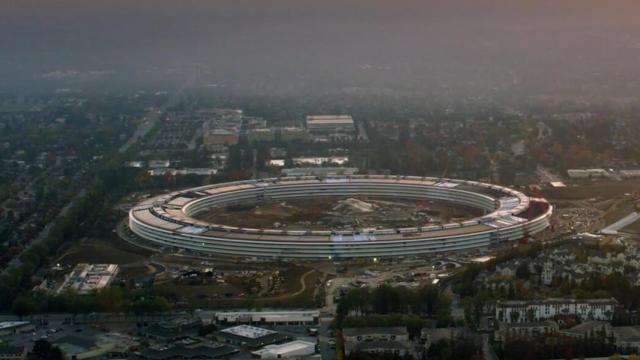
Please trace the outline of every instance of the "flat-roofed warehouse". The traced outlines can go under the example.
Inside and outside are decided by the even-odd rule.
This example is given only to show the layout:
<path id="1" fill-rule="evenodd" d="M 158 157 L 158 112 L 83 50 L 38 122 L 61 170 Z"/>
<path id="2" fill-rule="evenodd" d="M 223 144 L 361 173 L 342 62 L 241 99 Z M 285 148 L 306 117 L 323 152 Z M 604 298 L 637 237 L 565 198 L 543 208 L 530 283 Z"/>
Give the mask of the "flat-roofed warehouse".
<path id="1" fill-rule="evenodd" d="M 215 317 L 216 323 L 223 324 L 256 323 L 276 325 L 276 324 L 295 325 L 310 325 L 318 323 L 320 314 L 319 310 L 293 310 L 289 311 L 238 311 L 216 312 Z"/>
<path id="2" fill-rule="evenodd" d="M 215 338 L 220 342 L 248 348 L 251 349 L 256 349 L 260 347 L 276 343 L 281 343 L 290 340 L 289 336 L 269 329 L 246 325 L 239 325 L 237 326 L 221 330 L 215 333 Z"/>
<path id="3" fill-rule="evenodd" d="M 306 117 L 306 126 L 309 132 L 318 134 L 339 133 L 353 133 L 355 129 L 353 118 L 349 115 L 311 115 Z"/>

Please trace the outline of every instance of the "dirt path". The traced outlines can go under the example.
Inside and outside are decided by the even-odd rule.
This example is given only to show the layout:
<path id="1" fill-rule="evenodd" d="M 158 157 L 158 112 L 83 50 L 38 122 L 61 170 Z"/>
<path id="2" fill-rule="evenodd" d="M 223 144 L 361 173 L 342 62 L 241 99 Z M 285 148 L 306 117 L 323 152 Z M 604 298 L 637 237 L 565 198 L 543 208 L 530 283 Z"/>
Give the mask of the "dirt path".
<path id="1" fill-rule="evenodd" d="M 307 288 L 306 279 L 306 278 L 316 270 L 312 269 L 304 273 L 300 278 L 300 280 L 301 288 L 297 291 L 293 293 L 281 295 L 276 297 L 270 298 L 265 298 L 265 300 L 280 300 L 289 298 L 297 296 L 305 292 Z"/>

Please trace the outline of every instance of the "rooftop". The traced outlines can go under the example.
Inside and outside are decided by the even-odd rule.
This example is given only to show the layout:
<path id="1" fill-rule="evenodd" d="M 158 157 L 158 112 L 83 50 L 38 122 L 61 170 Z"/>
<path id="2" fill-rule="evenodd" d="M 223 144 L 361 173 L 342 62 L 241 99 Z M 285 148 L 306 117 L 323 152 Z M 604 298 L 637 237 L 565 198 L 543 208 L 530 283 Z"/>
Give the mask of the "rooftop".
<path id="1" fill-rule="evenodd" d="M 4 322 L 0 322 L 0 330 L 3 330 L 21 326 L 29 324 L 29 322 L 25 321 L 8 321 Z"/>
<path id="2" fill-rule="evenodd" d="M 311 116 L 307 116 L 307 124 L 353 124 L 353 118 L 349 115 L 315 115 Z"/>
<path id="3" fill-rule="evenodd" d="M 287 343 L 276 345 L 269 345 L 259 350 L 252 352 L 252 354 L 259 356 L 266 353 L 270 353 L 274 355 L 279 358 L 282 355 L 293 352 L 299 350 L 311 347 L 315 347 L 315 344 L 311 342 L 299 340 L 295 340 Z"/>
<path id="4" fill-rule="evenodd" d="M 238 336 L 251 339 L 258 339 L 267 336 L 277 334 L 277 332 L 272 330 L 256 327 L 248 325 L 240 325 L 222 330 L 221 332 Z"/>
<path id="5" fill-rule="evenodd" d="M 364 341 L 366 342 L 361 342 L 357 344 L 357 349 L 361 351 L 380 349 L 387 349 L 392 350 L 399 349 L 407 349 L 411 348 L 407 345 L 397 341 Z"/>
<path id="6" fill-rule="evenodd" d="M 343 335 L 347 336 L 370 335 L 377 334 L 405 335 L 409 333 L 405 327 L 367 327 L 363 328 L 347 328 L 343 329 Z"/>

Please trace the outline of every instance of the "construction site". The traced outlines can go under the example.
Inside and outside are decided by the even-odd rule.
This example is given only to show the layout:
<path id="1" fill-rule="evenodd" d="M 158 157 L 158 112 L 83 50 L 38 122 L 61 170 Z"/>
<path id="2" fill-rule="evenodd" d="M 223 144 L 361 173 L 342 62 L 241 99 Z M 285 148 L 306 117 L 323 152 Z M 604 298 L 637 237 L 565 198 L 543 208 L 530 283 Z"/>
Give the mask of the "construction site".
<path id="1" fill-rule="evenodd" d="M 239 227 L 272 228 L 285 228 L 291 230 L 323 230 L 328 229 L 343 230 L 393 228 L 438 225 L 454 222 L 459 222 L 483 215 L 481 210 L 436 200 L 418 200 L 360 197 L 344 197 L 329 196 L 320 198 L 294 199 L 286 201 L 266 201 L 212 208 L 195 216 L 198 219 L 213 223 Z"/>

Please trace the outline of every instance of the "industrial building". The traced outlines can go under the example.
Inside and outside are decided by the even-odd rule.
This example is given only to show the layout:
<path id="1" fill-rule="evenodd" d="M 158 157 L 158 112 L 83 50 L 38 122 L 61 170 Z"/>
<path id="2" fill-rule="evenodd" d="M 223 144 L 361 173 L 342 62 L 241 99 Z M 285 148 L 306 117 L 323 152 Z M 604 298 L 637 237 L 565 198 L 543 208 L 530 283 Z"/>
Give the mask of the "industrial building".
<path id="1" fill-rule="evenodd" d="M 320 314 L 319 310 L 295 310 L 291 311 L 239 311 L 217 312 L 215 315 L 215 322 L 219 324 L 252 324 L 285 325 L 314 325 L 318 323 Z"/>
<path id="2" fill-rule="evenodd" d="M 32 323 L 25 321 L 6 321 L 4 322 L 0 322 L 0 337 L 5 336 L 12 335 L 20 333 L 25 333 L 33 331 L 35 327 Z"/>
<path id="3" fill-rule="evenodd" d="M 118 265 L 114 264 L 93 264 L 79 263 L 71 273 L 67 275 L 64 281 L 57 291 L 59 293 L 64 293 L 65 291 L 72 290 L 80 294 L 86 294 L 109 286 L 116 277 L 119 271 Z"/>
<path id="4" fill-rule="evenodd" d="M 350 133 L 355 132 L 355 127 L 353 119 L 350 115 L 311 115 L 306 117 L 306 127 L 309 132 L 313 134 Z"/>
<path id="5" fill-rule="evenodd" d="M 252 355 L 261 359 L 274 359 L 297 358 L 308 356 L 314 354 L 316 350 L 316 345 L 311 342 L 299 340 L 293 341 L 277 345 L 268 345 L 258 350 L 252 352 Z"/>

